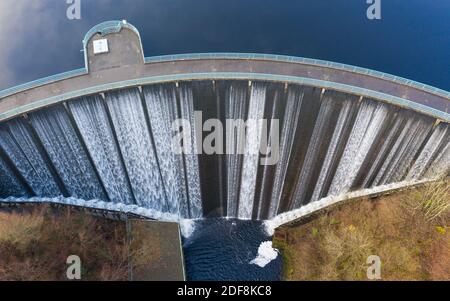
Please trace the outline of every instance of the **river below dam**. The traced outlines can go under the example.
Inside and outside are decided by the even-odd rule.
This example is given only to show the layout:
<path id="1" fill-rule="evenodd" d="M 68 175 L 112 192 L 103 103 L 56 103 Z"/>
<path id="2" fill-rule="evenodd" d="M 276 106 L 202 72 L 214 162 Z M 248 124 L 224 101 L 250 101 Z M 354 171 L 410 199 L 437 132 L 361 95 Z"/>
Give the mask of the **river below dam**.
<path id="1" fill-rule="evenodd" d="M 282 270 L 282 258 L 276 251 L 269 246 L 272 239 L 266 232 L 262 221 L 254 221 L 219 218 L 209 218 L 195 221 L 193 225 L 194 229 L 189 238 L 183 238 L 183 245 L 186 274 L 188 280 L 202 280 L 247 281 L 258 280 L 262 281 L 281 280 Z"/>

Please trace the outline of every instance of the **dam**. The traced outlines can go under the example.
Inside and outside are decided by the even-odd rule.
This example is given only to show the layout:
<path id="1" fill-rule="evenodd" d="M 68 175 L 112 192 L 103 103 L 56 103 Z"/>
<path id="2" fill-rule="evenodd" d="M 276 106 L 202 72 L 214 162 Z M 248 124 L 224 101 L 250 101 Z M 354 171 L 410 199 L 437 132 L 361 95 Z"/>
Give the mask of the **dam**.
<path id="1" fill-rule="evenodd" d="M 223 217 L 250 220 L 271 220 L 331 198 L 388 187 L 401 187 L 448 176 L 450 171 L 450 93 L 422 84 L 371 70 L 318 60 L 259 54 L 215 53 L 174 55 L 145 58 L 138 30 L 126 21 L 107 21 L 90 29 L 82 43 L 86 67 L 5 90 L 0 92 L 0 202 L 51 202 L 133 213 L 151 218 L 165 220 L 201 219 L 209 217 Z M 228 119 L 279 120 L 279 146 L 278 163 L 271 165 L 260 165 L 259 156 L 246 151 L 242 154 L 198 154 L 198 133 L 192 128 L 189 154 L 175 154 L 171 149 L 174 121 L 181 118 L 195 124 L 195 111 L 201 111 L 205 119 L 213 118 L 224 122 Z M 240 130 L 223 138 L 226 147 L 244 139 L 246 149 L 261 144 L 261 128 L 254 131 Z"/>

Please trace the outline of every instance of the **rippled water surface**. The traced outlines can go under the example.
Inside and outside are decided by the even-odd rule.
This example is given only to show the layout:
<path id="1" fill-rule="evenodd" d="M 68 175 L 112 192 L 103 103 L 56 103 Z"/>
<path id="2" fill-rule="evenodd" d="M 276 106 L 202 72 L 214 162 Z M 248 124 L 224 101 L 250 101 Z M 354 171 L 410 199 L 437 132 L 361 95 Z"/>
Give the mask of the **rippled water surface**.
<path id="1" fill-rule="evenodd" d="M 282 263 L 281 256 L 272 261 L 263 268 L 249 262 L 257 257 L 259 247 L 262 242 L 272 240 L 265 231 L 262 222 L 256 221 L 245 221 L 230 219 L 207 219 L 196 222 L 193 234 L 188 238 L 183 240 L 183 245 L 187 276 L 188 280 L 281 280 Z"/>

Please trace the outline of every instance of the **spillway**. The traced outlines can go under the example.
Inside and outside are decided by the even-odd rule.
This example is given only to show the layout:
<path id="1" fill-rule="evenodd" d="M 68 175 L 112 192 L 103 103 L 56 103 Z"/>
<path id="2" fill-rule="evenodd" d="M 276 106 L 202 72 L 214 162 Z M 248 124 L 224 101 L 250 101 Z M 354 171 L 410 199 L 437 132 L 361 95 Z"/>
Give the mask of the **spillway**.
<path id="1" fill-rule="evenodd" d="M 89 200 L 96 199 L 114 203 L 133 204 L 160 212 L 167 212 L 183 218 L 197 218 L 209 216 L 223 216 L 244 219 L 269 219 L 281 213 L 292 210 L 331 195 L 338 196 L 352 191 L 394 183 L 409 179 L 419 180 L 448 173 L 448 146 L 450 138 L 449 124 L 437 123 L 435 119 L 370 99 L 358 99 L 345 93 L 295 85 L 284 85 L 265 82 L 245 82 L 233 80 L 216 82 L 214 86 L 205 81 L 192 81 L 179 84 L 157 84 L 82 97 L 4 122 L 0 126 L 0 146 L 2 150 L 1 173 L 2 182 L 1 197 L 51 197 L 62 195 Z M 208 112 L 208 117 L 220 120 L 279 120 L 280 152 L 278 163 L 273 165 L 261 165 L 258 150 L 264 132 L 260 122 L 250 123 L 243 132 L 241 128 L 223 137 L 224 149 L 238 149 L 238 142 L 243 143 L 243 154 L 206 154 L 198 152 L 196 139 L 209 134 L 191 126 L 190 153 L 175 154 L 171 148 L 174 135 L 173 122 L 181 116 L 195 124 L 195 111 Z M 428 173 L 436 165 L 440 165 L 440 173 Z M 217 182 L 218 187 L 211 187 L 211 181 Z M 223 106 L 225 110 L 218 110 L 217 106 Z"/>
<path id="2" fill-rule="evenodd" d="M 414 183 L 448 176 L 450 171 L 450 120 L 448 112 L 450 97 L 435 89 L 364 70 L 344 68 L 314 61 L 296 61 L 292 58 L 228 55 L 202 55 L 144 59 L 138 34 L 128 23 L 106 23 L 90 32 L 85 40 L 86 70 L 0 93 L 0 199 L 7 202 L 30 199 L 97 205 L 106 208 L 130 208 L 138 213 L 147 210 L 162 218 L 195 219 L 207 217 L 222 217 L 265 220 L 317 203 L 322 200 L 400 183 Z M 92 39 L 109 38 L 113 50 L 105 56 L 92 53 Z M 209 153 L 204 146 L 212 136 L 216 148 L 222 145 L 222 153 Z M 221 123 L 219 130 L 203 122 L 213 119 Z M 276 157 L 274 164 L 263 164 L 271 155 Z M 260 151 L 261 145 L 268 145 L 266 154 Z M 183 140 L 177 140 L 181 127 Z"/>

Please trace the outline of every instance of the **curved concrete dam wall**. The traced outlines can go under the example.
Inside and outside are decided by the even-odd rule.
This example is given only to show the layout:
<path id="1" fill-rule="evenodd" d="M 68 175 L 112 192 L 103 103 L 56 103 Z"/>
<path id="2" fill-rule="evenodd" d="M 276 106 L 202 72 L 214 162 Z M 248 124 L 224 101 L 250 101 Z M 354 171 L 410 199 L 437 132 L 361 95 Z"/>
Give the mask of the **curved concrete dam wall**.
<path id="1" fill-rule="evenodd" d="M 144 58 L 138 31 L 127 22 L 111 21 L 100 24 L 89 31 L 84 40 L 85 68 L 0 91 L 0 202 L 56 202 L 103 209 L 130 212 L 144 216 L 169 220 L 222 216 L 250 219 L 271 219 L 278 224 L 348 196 L 361 195 L 391 187 L 396 188 L 448 175 L 450 170 L 450 93 L 412 81 L 365 69 L 316 60 L 268 55 L 240 54 L 197 54 Z M 228 130 L 227 120 L 237 121 L 264 120 L 268 122 Z M 222 143 L 222 153 L 205 152 L 203 142 L 214 145 Z M 95 53 L 93 44 L 97 39 L 108 45 L 106 52 Z M 221 126 L 214 127 L 200 121 L 217 120 Z M 185 139 L 172 142 L 181 128 Z M 173 145 L 184 148 L 184 153 L 174 152 Z M 275 157 L 275 162 L 262 164 L 262 160 Z M 257 152 L 261 145 L 269 145 L 265 152 Z M 181 118 L 182 124 L 173 124 Z"/>
<path id="2" fill-rule="evenodd" d="M 450 126 L 433 118 L 377 101 L 339 92 L 292 84 L 225 80 L 221 81 L 192 81 L 158 84 L 109 92 L 78 98 L 21 116 L 0 124 L 0 197 L 51 197 L 62 196 L 139 206 L 185 218 L 198 218 L 208 216 L 224 216 L 248 219 L 267 219 L 331 195 L 337 196 L 356 190 L 405 181 L 415 181 L 447 174 L 450 168 Z M 216 118 L 226 125 L 226 119 L 256 119 L 279 120 L 279 163 L 271 165 L 259 164 L 263 155 L 247 152 L 249 148 L 271 134 L 260 128 L 255 132 L 239 128 L 231 135 L 222 135 L 225 148 L 236 147 L 239 137 L 244 137 L 246 151 L 241 154 L 197 154 L 198 138 L 208 136 L 211 132 L 205 131 L 202 136 L 196 136 L 198 128 L 192 126 L 189 144 L 193 152 L 182 154 L 174 153 L 171 148 L 174 135 L 173 122 L 180 117 L 194 124 L 199 116 L 195 111 L 202 112 L 202 120 Z"/>

